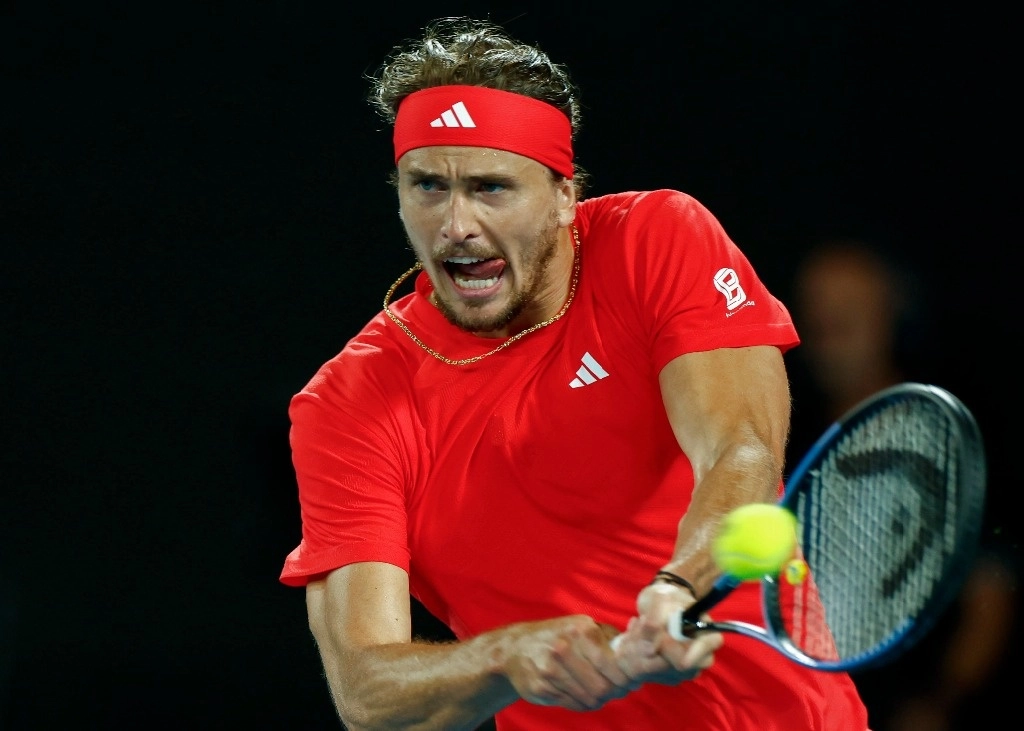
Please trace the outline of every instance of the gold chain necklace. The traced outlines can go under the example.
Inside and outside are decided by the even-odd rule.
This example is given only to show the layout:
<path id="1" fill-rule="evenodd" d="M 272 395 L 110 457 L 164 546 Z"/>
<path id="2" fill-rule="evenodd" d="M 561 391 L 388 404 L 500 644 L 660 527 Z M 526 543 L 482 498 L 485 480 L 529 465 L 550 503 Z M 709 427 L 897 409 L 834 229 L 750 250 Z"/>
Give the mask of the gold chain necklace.
<path id="1" fill-rule="evenodd" d="M 510 337 L 489 352 L 465 359 L 450 359 L 423 343 L 390 309 L 390 303 L 395 291 L 409 276 L 423 268 L 419 262 L 401 275 L 386 293 L 383 304 L 385 314 L 412 339 L 415 344 L 435 358 L 449 365 L 467 365 L 481 360 L 498 352 L 531 333 L 557 321 L 565 314 L 572 302 L 577 288 L 580 266 L 580 242 L 577 228 L 573 224 L 572 231 L 575 246 L 574 250 L 573 271 L 569 294 L 561 309 L 552 317 L 534 325 Z"/>

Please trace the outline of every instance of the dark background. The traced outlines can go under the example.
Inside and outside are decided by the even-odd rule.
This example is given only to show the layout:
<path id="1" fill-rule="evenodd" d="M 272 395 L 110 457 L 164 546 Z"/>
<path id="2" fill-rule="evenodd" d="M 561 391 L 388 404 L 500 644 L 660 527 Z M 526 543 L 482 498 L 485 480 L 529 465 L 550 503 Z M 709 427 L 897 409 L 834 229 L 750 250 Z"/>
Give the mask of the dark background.
<path id="1" fill-rule="evenodd" d="M 390 48 L 436 15 L 468 12 L 493 19 L 568 65 L 581 89 L 586 112 L 576 158 L 593 176 L 593 192 L 675 186 L 708 204 L 775 290 L 785 298 L 794 262 L 821 234 L 874 234 L 918 270 L 933 295 L 926 316 L 935 334 L 934 380 L 952 388 L 974 409 L 989 441 L 996 531 L 1010 530 L 1003 510 L 1021 479 L 1005 466 L 1019 439 L 1020 391 L 1006 355 L 1018 335 L 1019 203 L 1011 109 L 1020 86 L 1008 67 L 1017 54 L 1008 19 L 982 5 L 826 0 L 794 3 L 723 2 L 594 11 L 582 4 L 460 3 L 354 6 L 303 2 L 5 4 L 2 17 L 2 167 L 4 441 L 0 527 L 0 728 L 145 728 L 160 720 L 194 728 L 337 728 L 307 624 L 302 592 L 277 583 L 281 563 L 299 539 L 299 514 L 287 448 L 287 400 L 379 307 L 388 285 L 411 264 L 386 178 L 392 166 L 390 136 L 365 103 L 365 80 Z"/>

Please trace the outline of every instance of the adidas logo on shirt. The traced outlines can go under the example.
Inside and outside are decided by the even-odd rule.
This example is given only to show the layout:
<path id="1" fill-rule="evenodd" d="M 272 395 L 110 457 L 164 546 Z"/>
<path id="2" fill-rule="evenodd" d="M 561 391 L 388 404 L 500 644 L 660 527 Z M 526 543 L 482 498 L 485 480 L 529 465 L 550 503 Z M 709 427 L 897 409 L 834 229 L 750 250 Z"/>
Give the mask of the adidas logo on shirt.
<path id="1" fill-rule="evenodd" d="M 443 112 L 440 117 L 435 119 L 430 122 L 430 127 L 443 127 L 456 128 L 461 127 L 468 128 L 472 128 L 476 127 L 475 122 L 462 101 L 456 103 L 449 109 Z"/>
<path id="2" fill-rule="evenodd" d="M 594 383 L 598 380 L 608 377 L 609 375 L 590 353 L 586 352 L 582 357 L 582 365 L 576 372 L 577 378 L 574 378 L 569 384 L 571 388 L 580 388 Z"/>

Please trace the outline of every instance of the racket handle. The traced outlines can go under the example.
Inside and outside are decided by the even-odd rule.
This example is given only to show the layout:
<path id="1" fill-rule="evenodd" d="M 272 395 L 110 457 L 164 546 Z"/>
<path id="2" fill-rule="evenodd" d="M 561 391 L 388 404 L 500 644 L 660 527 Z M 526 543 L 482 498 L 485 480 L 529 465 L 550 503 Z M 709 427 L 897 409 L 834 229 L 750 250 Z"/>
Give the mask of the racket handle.
<path id="1" fill-rule="evenodd" d="M 697 626 L 700 616 L 728 595 L 741 581 L 728 574 L 723 574 L 716 582 L 709 592 L 684 611 L 678 613 L 669 620 L 668 631 L 671 636 L 678 641 L 682 641 L 692 635 Z"/>

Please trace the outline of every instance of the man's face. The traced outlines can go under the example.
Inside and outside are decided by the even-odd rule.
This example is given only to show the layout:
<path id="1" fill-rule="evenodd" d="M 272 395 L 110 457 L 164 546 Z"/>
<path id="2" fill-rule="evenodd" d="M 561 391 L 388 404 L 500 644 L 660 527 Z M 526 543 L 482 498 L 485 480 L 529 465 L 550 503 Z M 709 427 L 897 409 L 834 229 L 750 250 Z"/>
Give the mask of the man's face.
<path id="1" fill-rule="evenodd" d="M 816 376 L 834 386 L 848 388 L 852 385 L 874 377 L 881 369 L 890 367 L 894 359 L 895 297 L 883 272 L 862 254 L 840 252 L 823 256 L 804 269 L 798 281 L 796 305 L 805 352 L 816 370 Z"/>
<path id="2" fill-rule="evenodd" d="M 400 213 L 411 245 L 434 285 L 434 303 L 452 323 L 471 332 L 505 337 L 554 315 L 564 302 L 572 266 L 573 248 L 567 229 L 575 214 L 575 197 L 572 181 L 555 181 L 546 166 L 522 155 L 488 148 L 452 146 L 415 148 L 403 155 L 398 164 L 398 185 Z"/>

